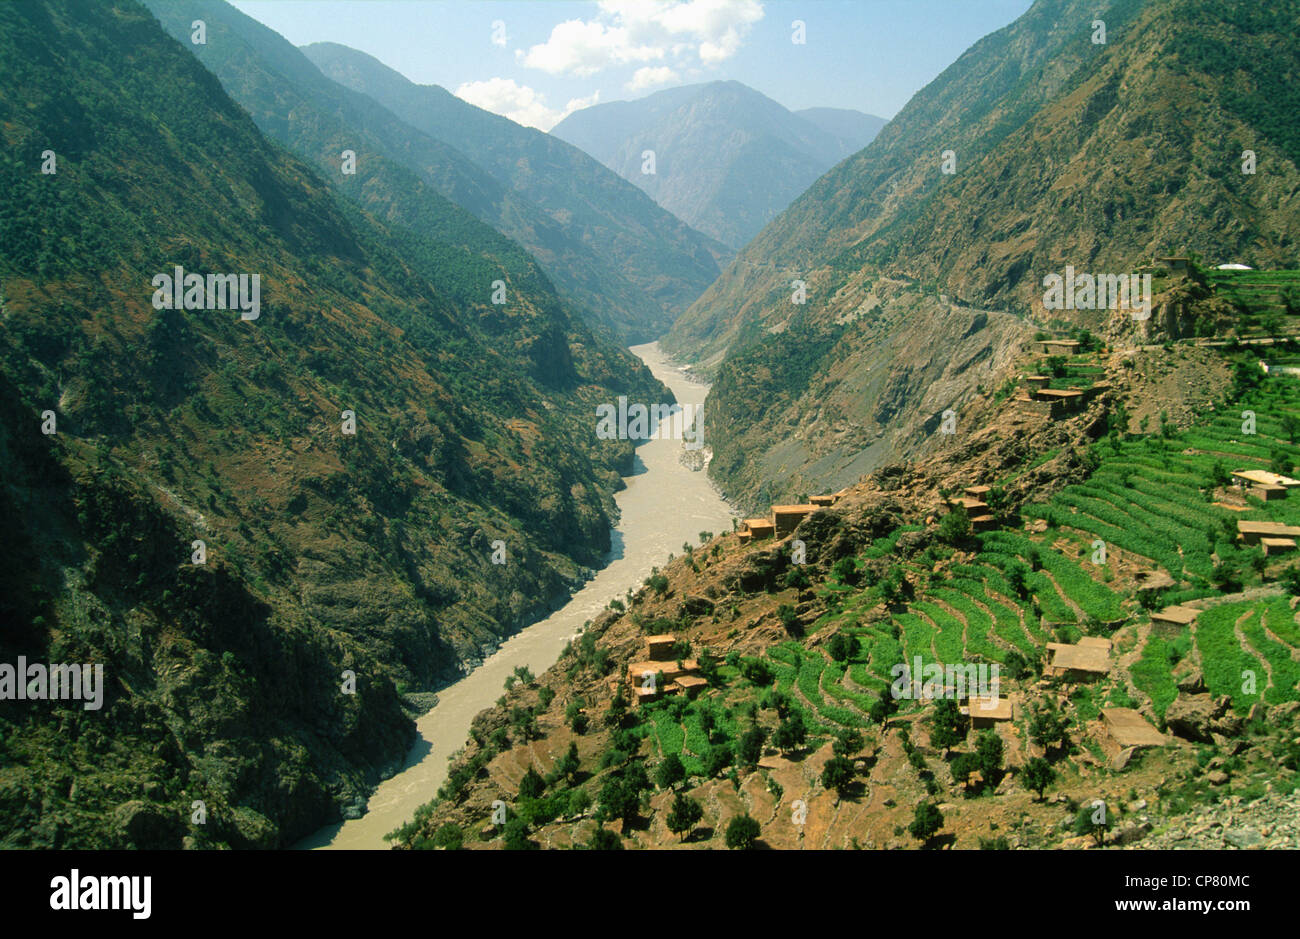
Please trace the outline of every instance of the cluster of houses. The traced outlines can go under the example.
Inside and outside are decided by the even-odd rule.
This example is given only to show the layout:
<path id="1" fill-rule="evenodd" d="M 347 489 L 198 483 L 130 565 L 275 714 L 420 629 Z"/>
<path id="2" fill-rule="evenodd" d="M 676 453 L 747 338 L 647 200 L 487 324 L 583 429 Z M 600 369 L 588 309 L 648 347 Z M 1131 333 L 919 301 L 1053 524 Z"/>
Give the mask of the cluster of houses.
<path id="1" fill-rule="evenodd" d="M 1023 386 L 1015 399 L 1022 407 L 1039 412 L 1051 418 L 1057 418 L 1080 411 L 1097 395 L 1109 388 L 1109 383 L 1102 382 L 1085 389 L 1055 389 L 1050 387 L 1051 375 L 1031 374 L 1022 377 Z M 1046 356 L 1059 355 L 1070 356 L 1077 354 L 1080 344 L 1077 340 L 1049 339 L 1036 341 L 1036 351 Z"/>
<path id="2" fill-rule="evenodd" d="M 677 659 L 675 655 L 676 637 L 671 634 L 660 634 L 645 638 L 644 659 L 628 664 L 627 677 L 632 701 L 636 704 L 655 700 L 666 694 L 684 694 L 692 698 L 709 683 L 700 675 L 698 659 Z"/>
<path id="3" fill-rule="evenodd" d="M 781 538 L 791 533 L 804 518 L 821 508 L 833 506 L 848 490 L 844 489 L 832 494 L 811 496 L 808 503 L 771 506 L 771 518 L 760 517 L 745 519 L 741 522 L 738 531 L 738 537 L 742 544 L 774 537 Z"/>

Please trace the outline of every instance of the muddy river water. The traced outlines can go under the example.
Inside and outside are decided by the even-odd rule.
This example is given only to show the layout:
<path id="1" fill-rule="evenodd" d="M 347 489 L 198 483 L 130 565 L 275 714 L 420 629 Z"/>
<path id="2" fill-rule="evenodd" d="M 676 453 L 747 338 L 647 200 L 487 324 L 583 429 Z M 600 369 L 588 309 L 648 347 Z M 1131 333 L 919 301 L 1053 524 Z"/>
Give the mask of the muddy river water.
<path id="1" fill-rule="evenodd" d="M 377 786 L 363 816 L 324 828 L 298 844 L 300 848 L 386 849 L 383 836 L 410 820 L 416 808 L 433 798 L 448 773 L 448 757 L 465 743 L 473 717 L 502 696 L 504 681 L 521 664 L 537 675 L 551 666 L 585 622 L 595 618 L 608 602 L 642 583 L 654 566 L 662 566 L 671 552 L 680 554 L 684 541 L 697 544 L 700 531 L 730 531 L 733 514 L 702 470 L 691 470 L 682 462 L 683 441 L 662 435 L 637 447 L 633 475 L 626 478 L 627 488 L 615 496 L 621 513 L 607 563 L 560 609 L 509 639 L 479 667 L 460 680 L 438 692 L 439 703 L 417 721 L 418 738 L 402 771 Z M 709 387 L 690 380 L 667 360 L 655 343 L 631 348 L 673 392 L 679 404 L 699 410 Z M 665 431 L 673 418 L 663 420 Z"/>

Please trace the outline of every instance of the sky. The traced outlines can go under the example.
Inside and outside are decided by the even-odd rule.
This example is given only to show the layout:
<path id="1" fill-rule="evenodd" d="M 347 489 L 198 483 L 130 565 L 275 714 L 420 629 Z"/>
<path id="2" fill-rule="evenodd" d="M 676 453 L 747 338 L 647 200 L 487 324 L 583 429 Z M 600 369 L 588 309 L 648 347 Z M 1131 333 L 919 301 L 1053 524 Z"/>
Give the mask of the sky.
<path id="1" fill-rule="evenodd" d="M 599 103 L 636 98 L 674 86 L 717 80 L 738 80 L 793 110 L 819 106 L 849 108 L 891 119 L 904 104 L 978 39 L 1010 23 L 1030 7 L 1029 0 L 561 0 L 232 0 L 233 5 L 298 45 L 328 40 L 366 52 L 419 84 L 438 84 L 476 105 L 546 131 L 570 112 Z"/>

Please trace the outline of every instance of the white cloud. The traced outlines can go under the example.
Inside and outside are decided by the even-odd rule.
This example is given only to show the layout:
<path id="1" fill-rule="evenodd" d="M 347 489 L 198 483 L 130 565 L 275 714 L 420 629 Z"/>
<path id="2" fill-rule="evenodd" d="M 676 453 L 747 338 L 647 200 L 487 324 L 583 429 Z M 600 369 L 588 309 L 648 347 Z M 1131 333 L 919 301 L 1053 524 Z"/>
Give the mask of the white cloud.
<path id="1" fill-rule="evenodd" d="M 671 68 L 666 66 L 658 67 L 651 67 L 647 66 L 636 70 L 631 80 L 625 84 L 625 89 L 629 91 L 636 91 L 671 83 L 679 80 L 679 74 Z"/>
<path id="2" fill-rule="evenodd" d="M 571 99 L 563 109 L 553 109 L 546 104 L 544 95 L 527 86 L 519 85 L 512 80 L 498 77 L 485 81 L 463 83 L 457 88 L 455 94 L 463 100 L 478 107 L 509 118 L 517 123 L 547 131 L 570 113 L 595 104 L 599 101 L 599 90 L 587 97 Z"/>
<path id="3" fill-rule="evenodd" d="M 739 50 L 750 27 L 764 16 L 760 0 L 601 0 L 597 17 L 590 20 L 571 19 L 555 25 L 547 41 L 515 53 L 524 65 L 551 73 L 587 77 L 611 67 L 676 58 L 690 64 L 693 55 L 704 65 L 713 65 L 731 57 Z"/>

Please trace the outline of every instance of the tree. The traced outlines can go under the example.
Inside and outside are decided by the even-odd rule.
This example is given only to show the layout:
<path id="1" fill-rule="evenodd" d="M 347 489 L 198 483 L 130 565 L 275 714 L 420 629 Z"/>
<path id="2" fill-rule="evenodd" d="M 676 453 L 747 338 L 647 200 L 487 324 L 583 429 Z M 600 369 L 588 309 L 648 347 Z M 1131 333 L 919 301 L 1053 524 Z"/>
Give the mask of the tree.
<path id="1" fill-rule="evenodd" d="M 601 821 L 623 820 L 625 825 L 636 818 L 640 807 L 640 792 L 618 777 L 610 777 L 602 787 L 599 796 L 599 817 Z"/>
<path id="2" fill-rule="evenodd" d="M 725 843 L 727 848 L 735 850 L 748 850 L 753 848 L 761 832 L 761 828 L 758 822 L 747 814 L 734 817 L 728 825 L 725 836 Z"/>
<path id="3" fill-rule="evenodd" d="M 1272 472 L 1282 475 L 1289 475 L 1293 470 L 1293 463 L 1286 451 L 1281 449 L 1272 449 L 1270 457 L 1270 468 Z"/>
<path id="4" fill-rule="evenodd" d="M 860 732 L 852 728 L 842 728 L 837 733 L 832 742 L 832 750 L 835 755 L 846 757 L 860 749 L 863 744 L 863 738 Z"/>
<path id="5" fill-rule="evenodd" d="M 704 770 L 706 778 L 714 778 L 730 766 L 734 759 L 732 749 L 728 743 L 722 743 L 709 747 L 704 756 Z"/>
<path id="6" fill-rule="evenodd" d="M 1028 728 L 1031 740 L 1049 751 L 1066 747 L 1069 742 L 1068 721 L 1050 705 L 1032 710 Z"/>
<path id="7" fill-rule="evenodd" d="M 557 762 L 555 769 L 556 775 L 571 782 L 580 769 L 580 760 L 576 743 L 571 741 L 570 746 L 564 757 Z"/>
<path id="8" fill-rule="evenodd" d="M 946 751 L 965 739 L 965 726 L 956 701 L 951 698 L 941 698 L 936 703 L 932 718 L 930 739 L 932 745 Z"/>
<path id="9" fill-rule="evenodd" d="M 1284 413 L 1281 418 L 1280 421 L 1283 432 L 1287 437 L 1290 443 L 1296 444 L 1300 435 L 1300 419 L 1293 414 L 1289 413 Z"/>
<path id="10" fill-rule="evenodd" d="M 801 713 L 795 711 L 779 725 L 773 737 L 773 744 L 783 753 L 787 752 L 803 745 L 806 739 L 806 730 Z"/>
<path id="11" fill-rule="evenodd" d="M 943 815 L 936 805 L 929 802 L 917 804 L 914 814 L 914 819 L 908 827 L 909 834 L 924 844 L 930 840 L 942 827 L 944 823 Z"/>
<path id="12" fill-rule="evenodd" d="M 766 733 L 762 728 L 755 726 L 744 733 L 739 741 L 738 753 L 740 761 L 744 766 L 756 766 L 762 755 L 762 751 L 766 738 Z"/>
<path id="13" fill-rule="evenodd" d="M 538 798 L 545 792 L 546 786 L 545 781 L 530 764 L 520 783 L 518 791 L 519 798 Z"/>
<path id="14" fill-rule="evenodd" d="M 827 643 L 827 653 L 836 661 L 847 661 L 857 656 L 861 648 L 861 643 L 857 636 L 852 635 L 841 629 L 835 633 Z"/>
<path id="15" fill-rule="evenodd" d="M 776 613 L 788 635 L 795 637 L 802 636 L 804 631 L 801 623 L 793 607 L 789 604 L 780 604 Z"/>
<path id="16" fill-rule="evenodd" d="M 679 756 L 674 753 L 669 753 L 659 765 L 656 774 L 656 781 L 660 789 L 670 789 L 686 778 L 685 768 Z"/>
<path id="17" fill-rule="evenodd" d="M 627 702 L 623 695 L 621 685 L 604 714 L 604 720 L 607 726 L 614 727 L 621 726 L 626 715 L 627 709 Z"/>
<path id="18" fill-rule="evenodd" d="M 1056 778 L 1056 774 L 1047 760 L 1041 757 L 1034 757 L 1027 761 L 1021 772 L 1021 777 L 1027 787 L 1037 793 L 1038 801 L 1042 799 L 1044 791 Z"/>
<path id="19" fill-rule="evenodd" d="M 683 841 L 695 826 L 703 817 L 703 808 L 697 801 L 680 792 L 675 794 L 673 804 L 666 820 L 669 831 L 683 836 Z"/>
<path id="20" fill-rule="evenodd" d="M 832 575 L 841 583 L 852 586 L 857 584 L 860 577 L 856 561 L 853 557 L 843 557 L 836 561 L 832 568 Z"/>
<path id="21" fill-rule="evenodd" d="M 589 850 L 603 851 L 608 850 L 622 850 L 623 846 L 620 838 L 615 832 L 600 826 L 594 832 L 587 846 Z"/>
<path id="22" fill-rule="evenodd" d="M 824 767 L 821 778 L 823 786 L 828 789 L 835 789 L 842 798 L 852 786 L 855 780 L 855 775 L 853 765 L 846 757 L 836 756 L 828 760 Z"/>
<path id="23" fill-rule="evenodd" d="M 957 504 L 943 518 L 939 524 L 938 535 L 941 540 L 951 545 L 959 545 L 969 538 L 971 531 L 971 524 L 969 514 L 963 505 Z"/>
<path id="24" fill-rule="evenodd" d="M 1003 746 L 1003 741 L 994 730 L 988 729 L 981 732 L 977 738 L 976 753 L 979 760 L 981 773 L 984 779 L 990 784 L 995 784 L 1002 772 Z"/>
<path id="25" fill-rule="evenodd" d="M 890 569 L 880 584 L 882 601 L 888 606 L 892 607 L 902 602 L 906 595 L 906 578 L 901 568 L 895 566 Z"/>
<path id="26" fill-rule="evenodd" d="M 508 821 L 504 827 L 503 838 L 505 850 L 538 850 L 540 846 L 528 838 L 528 827 L 522 818 L 517 817 Z"/>
<path id="27" fill-rule="evenodd" d="M 460 850 L 463 844 L 463 832 L 459 825 L 448 821 L 436 831 L 432 838 L 433 844 L 446 850 Z"/>
<path id="28" fill-rule="evenodd" d="M 565 718 L 571 728 L 575 733 L 580 735 L 584 734 L 589 722 L 588 718 L 583 709 L 582 701 L 578 700 L 574 700 L 566 707 Z"/>
<path id="29" fill-rule="evenodd" d="M 951 761 L 950 768 L 954 781 L 961 785 L 965 785 L 971 774 L 980 770 L 980 762 L 978 757 L 971 753 L 960 753 Z"/>

